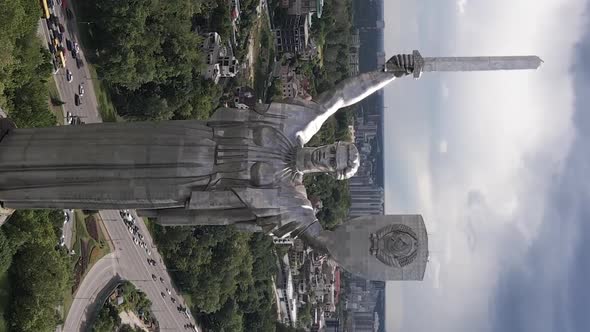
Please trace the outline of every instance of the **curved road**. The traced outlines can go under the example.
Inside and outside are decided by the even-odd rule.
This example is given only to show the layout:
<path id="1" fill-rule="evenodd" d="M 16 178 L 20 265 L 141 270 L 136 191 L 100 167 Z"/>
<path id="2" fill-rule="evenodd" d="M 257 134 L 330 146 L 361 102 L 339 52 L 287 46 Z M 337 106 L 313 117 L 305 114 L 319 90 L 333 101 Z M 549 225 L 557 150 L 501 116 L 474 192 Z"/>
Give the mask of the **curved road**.
<path id="1" fill-rule="evenodd" d="M 160 331 L 183 331 L 186 324 L 195 324 L 194 320 L 177 310 L 178 305 L 186 306 L 182 298 L 173 287 L 170 278 L 159 254 L 142 220 L 136 217 L 136 223 L 151 254 L 147 255 L 147 250 L 133 243 L 133 236 L 120 216 L 118 210 L 104 210 L 99 212 L 110 236 L 114 251 L 97 262 L 87 274 L 77 291 L 64 325 L 64 331 L 81 331 L 90 315 L 96 309 L 95 302 L 97 295 L 117 276 L 122 279 L 131 281 L 136 287 L 145 293 L 152 302 L 152 310 L 160 326 Z M 155 267 L 148 264 L 148 258 L 154 259 L 157 263 Z M 177 303 L 172 303 L 171 298 L 175 298 Z M 166 288 L 173 294 L 167 295 Z M 156 280 L 152 280 L 152 275 L 156 276 Z M 160 277 L 165 280 L 160 282 Z"/>
<path id="2" fill-rule="evenodd" d="M 93 305 L 99 292 L 107 286 L 109 282 L 115 278 L 118 272 L 118 265 L 116 261 L 115 253 L 110 253 L 98 261 L 89 272 L 80 285 L 73 301 L 64 325 L 64 331 L 80 331 L 83 323 L 85 323 L 87 315 L 96 309 Z"/>

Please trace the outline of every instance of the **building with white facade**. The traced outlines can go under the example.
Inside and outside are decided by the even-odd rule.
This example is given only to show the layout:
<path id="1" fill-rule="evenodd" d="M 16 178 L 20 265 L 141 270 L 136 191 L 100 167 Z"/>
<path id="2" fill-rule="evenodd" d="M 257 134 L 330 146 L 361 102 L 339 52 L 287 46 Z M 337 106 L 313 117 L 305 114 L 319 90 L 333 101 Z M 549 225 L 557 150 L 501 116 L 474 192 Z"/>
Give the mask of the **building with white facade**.
<path id="1" fill-rule="evenodd" d="M 239 63 L 233 54 L 231 47 L 228 47 L 222 44 L 221 38 L 219 34 L 215 32 L 211 32 L 209 33 L 203 34 L 203 40 L 201 48 L 206 54 L 206 67 L 203 72 L 203 74 L 206 79 L 211 79 L 217 84 L 220 78 L 228 78 L 235 77 L 239 70 Z"/>

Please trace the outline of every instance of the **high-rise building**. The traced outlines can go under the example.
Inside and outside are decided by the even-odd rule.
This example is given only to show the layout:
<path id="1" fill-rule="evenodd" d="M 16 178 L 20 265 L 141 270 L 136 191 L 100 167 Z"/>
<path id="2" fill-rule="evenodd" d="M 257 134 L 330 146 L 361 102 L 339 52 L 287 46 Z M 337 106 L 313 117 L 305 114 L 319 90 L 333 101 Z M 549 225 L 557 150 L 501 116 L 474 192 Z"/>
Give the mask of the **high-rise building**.
<path id="1" fill-rule="evenodd" d="M 354 217 L 366 215 L 384 215 L 384 193 L 383 188 L 373 185 L 351 186 L 349 185 L 351 200 L 351 204 L 349 212 L 349 217 Z"/>
<path id="2" fill-rule="evenodd" d="M 279 53 L 299 54 L 305 52 L 309 43 L 309 32 L 310 24 L 308 15 L 288 15 L 286 20 L 278 27 L 274 30 L 277 49 Z"/>
<path id="3" fill-rule="evenodd" d="M 375 332 L 375 316 L 373 312 L 354 312 L 352 315 L 352 322 L 351 331 L 360 332 Z"/>

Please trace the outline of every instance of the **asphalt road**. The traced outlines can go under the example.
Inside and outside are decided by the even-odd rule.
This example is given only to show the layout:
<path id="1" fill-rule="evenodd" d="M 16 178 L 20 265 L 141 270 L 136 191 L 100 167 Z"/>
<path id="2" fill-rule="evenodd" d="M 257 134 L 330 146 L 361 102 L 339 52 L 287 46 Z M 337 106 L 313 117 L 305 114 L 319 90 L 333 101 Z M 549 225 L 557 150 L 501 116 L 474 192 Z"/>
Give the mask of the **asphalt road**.
<path id="1" fill-rule="evenodd" d="M 74 300 L 64 325 L 64 331 L 80 331 L 87 323 L 88 314 L 97 310 L 95 302 L 98 294 L 117 276 L 122 279 L 131 281 L 136 287 L 145 293 L 152 302 L 152 310 L 160 325 L 160 331 L 184 331 L 185 324 L 195 324 L 194 319 L 176 310 L 179 305 L 186 306 L 182 298 L 174 288 L 169 275 L 143 221 L 136 217 L 136 224 L 139 229 L 138 233 L 143 234 L 147 249 L 142 248 L 134 243 L 133 238 L 138 236 L 131 233 L 121 218 L 118 210 L 104 210 L 99 212 L 109 234 L 114 251 L 101 259 L 94 265 L 83 280 L 75 295 Z M 148 257 L 157 261 L 155 266 L 148 265 Z M 171 298 L 177 299 L 176 303 L 172 303 Z M 146 249 L 151 251 L 149 256 Z M 168 295 L 166 289 L 172 293 Z M 153 280 L 152 275 L 157 279 Z"/>
<path id="2" fill-rule="evenodd" d="M 82 326 L 86 325 L 87 313 L 95 310 L 94 303 L 98 294 L 117 276 L 125 280 L 131 281 L 134 285 L 147 294 L 152 303 L 152 310 L 160 326 L 160 331 L 185 331 L 184 324 L 195 324 L 195 320 L 176 310 L 179 305 L 186 306 L 183 300 L 172 286 L 170 277 L 145 225 L 141 219 L 136 218 L 136 223 L 152 255 L 147 254 L 146 250 L 134 244 L 132 236 L 117 210 L 99 211 L 114 246 L 114 252 L 104 257 L 94 265 L 82 282 L 75 295 L 73 303 L 64 324 L 63 331 L 80 331 Z M 54 75 L 61 98 L 65 103 L 64 108 L 64 118 L 67 111 L 81 118 L 83 122 L 90 123 L 102 122 L 98 109 L 97 101 L 89 71 L 85 65 L 78 69 L 72 54 L 68 51 L 66 65 L 72 74 L 72 82 L 67 81 L 64 68 Z M 67 20 L 65 16 L 65 11 L 56 5 L 55 14 L 66 28 L 64 35 L 64 43 L 66 38 L 74 42 L 79 42 L 75 19 Z M 85 86 L 82 106 L 75 106 L 74 97 L 81 83 Z M 46 22 L 42 21 L 44 35 L 49 39 L 49 33 Z M 147 261 L 148 257 L 157 261 L 156 266 L 150 266 Z M 78 55 L 86 65 L 82 47 Z M 171 291 L 171 295 L 167 295 L 166 288 Z M 178 302 L 172 303 L 171 298 L 175 298 Z M 152 275 L 156 275 L 156 281 L 152 280 Z M 160 283 L 160 276 L 165 280 Z M 165 296 L 160 295 L 165 292 Z"/>
<path id="3" fill-rule="evenodd" d="M 84 279 L 79 287 L 71 306 L 66 320 L 64 324 L 63 331 L 82 331 L 81 326 L 86 323 L 87 314 L 97 309 L 93 304 L 97 299 L 97 295 L 117 276 L 119 265 L 116 256 L 116 251 L 105 256 L 96 263 Z M 100 302 L 102 299 L 98 299 Z"/>
<path id="4" fill-rule="evenodd" d="M 123 279 L 131 281 L 134 285 L 147 294 L 148 298 L 152 301 L 152 309 L 160 325 L 160 331 L 184 331 L 184 325 L 188 323 L 195 324 L 194 320 L 177 310 L 178 305 L 186 306 L 183 300 L 172 286 L 170 277 L 143 221 L 135 216 L 136 224 L 139 228 L 138 233 L 142 234 L 147 247 L 152 255 L 147 255 L 147 250 L 134 243 L 131 238 L 138 236 L 131 234 L 121 217 L 118 210 L 105 210 L 99 212 L 114 245 L 120 274 Z M 156 260 L 156 265 L 152 266 L 148 264 L 148 258 Z M 172 303 L 171 298 L 177 299 L 176 303 Z M 167 294 L 166 289 L 171 290 L 171 295 Z M 153 280 L 152 275 L 156 275 L 156 281 Z M 159 280 L 160 276 L 164 281 Z"/>
<path id="5" fill-rule="evenodd" d="M 74 115 L 80 116 L 82 121 L 87 123 L 102 122 L 98 109 L 96 96 L 93 92 L 93 84 L 90 73 L 87 67 L 83 49 L 81 46 L 78 56 L 82 59 L 83 67 L 77 68 L 76 60 L 73 56 L 71 51 L 65 49 L 66 68 L 60 68 L 54 76 L 60 95 L 62 101 L 65 102 L 64 106 L 64 112 L 70 112 Z M 71 41 L 79 43 L 76 21 L 74 16 L 71 20 L 66 19 L 65 10 L 56 4 L 54 7 L 54 14 L 58 17 L 60 22 L 65 28 L 63 44 L 66 48 L 66 39 Z M 75 94 L 79 93 L 79 85 L 83 83 L 85 92 L 82 98 L 82 104 L 78 106 L 75 105 Z M 49 42 L 49 30 L 45 20 L 42 20 L 42 28 L 48 42 Z M 72 73 L 72 81 L 68 82 L 66 78 L 66 69 Z"/>
<path id="6" fill-rule="evenodd" d="M 73 228 L 75 215 L 72 210 L 71 212 L 68 210 L 62 210 L 69 215 L 69 220 L 66 224 L 65 222 L 62 229 L 62 233 L 65 239 L 64 238 L 65 245 L 68 249 L 72 249 L 73 240 L 72 235 L 73 237 Z"/>

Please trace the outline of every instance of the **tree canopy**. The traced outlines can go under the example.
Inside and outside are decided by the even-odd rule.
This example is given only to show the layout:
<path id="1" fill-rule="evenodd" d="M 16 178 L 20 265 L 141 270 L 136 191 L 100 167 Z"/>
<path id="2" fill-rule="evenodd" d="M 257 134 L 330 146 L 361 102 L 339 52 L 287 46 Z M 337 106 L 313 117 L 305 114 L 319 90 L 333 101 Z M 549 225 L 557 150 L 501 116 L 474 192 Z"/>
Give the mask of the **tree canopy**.
<path id="1" fill-rule="evenodd" d="M 214 1 L 194 1 L 172 0 L 168 1 L 98 0 L 83 5 L 85 19 L 93 22 L 91 44 L 95 49 L 95 55 L 90 59 L 96 64 L 98 74 L 110 89 L 117 112 L 122 116 L 132 120 L 153 120 L 207 118 L 216 105 L 221 93 L 221 88 L 202 78 L 201 71 L 204 65 L 204 58 L 200 48 L 203 39 L 194 31 L 194 20 L 199 17 L 204 9 L 217 8 Z M 223 4 L 220 8 L 228 7 Z"/>
<path id="2" fill-rule="evenodd" d="M 189 295 L 194 305 L 193 309 L 209 328 L 218 331 L 223 329 L 227 331 L 269 331 L 276 318 L 276 312 L 272 307 L 274 299 L 272 288 L 272 276 L 276 274 L 275 257 L 271 254 L 274 246 L 270 237 L 260 234 L 250 234 L 238 232 L 232 227 L 207 226 L 194 228 L 170 227 L 165 228 L 155 225 L 155 239 L 175 282 L 183 292 Z"/>
<path id="3" fill-rule="evenodd" d="M 24 0 L 1 1 L 0 4 L 0 64 L 0 107 L 10 114 L 11 119 L 15 122 L 18 127 L 35 127 L 50 126 L 56 124 L 56 119 L 49 109 L 49 96 L 47 82 L 51 75 L 52 66 L 50 53 L 43 47 L 36 35 L 40 8 L 37 2 Z"/>
<path id="4" fill-rule="evenodd" d="M 57 311 L 58 306 L 62 303 L 64 293 L 71 283 L 71 263 L 66 251 L 57 246 L 59 236 L 55 227 L 64 220 L 61 211 L 51 210 L 20 210 L 15 212 L 0 232 L 0 240 L 3 236 L 9 247 L 6 252 L 14 254 L 10 259 L 9 277 L 11 281 L 10 300 L 8 319 L 10 331 L 26 332 L 43 331 L 54 331 L 56 326 L 60 321 L 60 316 Z"/>

